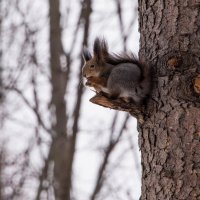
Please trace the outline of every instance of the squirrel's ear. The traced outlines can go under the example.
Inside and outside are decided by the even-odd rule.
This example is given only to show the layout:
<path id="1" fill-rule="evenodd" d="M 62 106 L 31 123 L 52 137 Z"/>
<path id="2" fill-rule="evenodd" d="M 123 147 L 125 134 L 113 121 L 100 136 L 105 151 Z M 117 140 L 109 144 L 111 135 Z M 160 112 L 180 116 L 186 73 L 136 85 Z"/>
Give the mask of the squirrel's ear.
<path id="1" fill-rule="evenodd" d="M 83 50 L 83 58 L 85 62 L 86 62 L 92 58 L 91 54 L 90 53 L 86 47 L 84 47 Z"/>

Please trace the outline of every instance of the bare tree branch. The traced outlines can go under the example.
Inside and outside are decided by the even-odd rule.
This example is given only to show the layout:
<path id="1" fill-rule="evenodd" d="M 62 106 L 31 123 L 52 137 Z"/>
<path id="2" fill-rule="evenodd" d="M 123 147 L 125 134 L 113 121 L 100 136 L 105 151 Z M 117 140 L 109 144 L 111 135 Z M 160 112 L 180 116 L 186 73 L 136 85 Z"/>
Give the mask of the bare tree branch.
<path id="1" fill-rule="evenodd" d="M 95 200 L 98 194 L 99 194 L 104 182 L 105 182 L 106 176 L 105 178 L 105 173 L 107 165 L 108 165 L 108 161 L 114 149 L 118 143 L 127 124 L 129 117 L 129 115 L 127 114 L 122 126 L 116 139 L 113 139 L 113 137 L 110 138 L 110 140 L 109 144 L 106 149 L 105 152 L 104 158 L 100 168 L 99 167 L 98 175 L 95 187 L 94 188 L 93 192 L 91 196 L 91 200 Z M 116 120 L 114 116 L 114 121 Z M 111 131 L 111 135 L 113 134 Z M 112 129 L 111 130 L 112 132 Z"/>
<path id="2" fill-rule="evenodd" d="M 22 99 L 27 106 L 33 111 L 36 116 L 39 123 L 42 127 L 42 128 L 48 132 L 48 133 L 52 134 L 52 130 L 46 127 L 46 126 L 43 121 L 39 112 L 40 111 L 36 109 L 38 108 L 32 106 L 30 102 L 26 98 L 21 90 L 17 88 L 11 87 L 13 88 L 6 88 L 8 87 L 4 88 L 7 90 L 11 90 L 16 92 Z"/>
<path id="3" fill-rule="evenodd" d="M 4 189 L 3 184 L 3 167 L 4 157 L 4 153 L 2 149 L 2 147 L 0 147 L 0 199 L 4 200 L 2 199 L 4 199 L 3 196 L 3 187 Z"/>

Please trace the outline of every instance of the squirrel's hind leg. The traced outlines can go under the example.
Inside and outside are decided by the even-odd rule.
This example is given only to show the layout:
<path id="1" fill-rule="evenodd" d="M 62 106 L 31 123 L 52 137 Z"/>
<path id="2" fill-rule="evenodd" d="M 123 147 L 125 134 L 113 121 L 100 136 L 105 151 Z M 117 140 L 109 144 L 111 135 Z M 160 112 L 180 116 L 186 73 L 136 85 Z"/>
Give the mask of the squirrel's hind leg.
<path id="1" fill-rule="evenodd" d="M 133 103 L 134 102 L 132 98 L 130 97 L 120 97 L 121 100 L 127 103 Z"/>
<path id="2" fill-rule="evenodd" d="M 102 95 L 112 100 L 115 100 L 119 98 L 119 95 L 115 94 L 111 94 L 103 92 L 101 92 Z"/>

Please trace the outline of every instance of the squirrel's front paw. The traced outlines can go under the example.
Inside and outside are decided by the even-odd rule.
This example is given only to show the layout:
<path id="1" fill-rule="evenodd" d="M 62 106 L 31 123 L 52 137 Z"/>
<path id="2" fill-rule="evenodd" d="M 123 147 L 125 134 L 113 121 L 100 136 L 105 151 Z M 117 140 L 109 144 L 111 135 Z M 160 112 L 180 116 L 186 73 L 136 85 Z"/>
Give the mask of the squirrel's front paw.
<path id="1" fill-rule="evenodd" d="M 86 81 L 85 85 L 88 86 L 92 86 L 92 83 L 90 81 Z"/>

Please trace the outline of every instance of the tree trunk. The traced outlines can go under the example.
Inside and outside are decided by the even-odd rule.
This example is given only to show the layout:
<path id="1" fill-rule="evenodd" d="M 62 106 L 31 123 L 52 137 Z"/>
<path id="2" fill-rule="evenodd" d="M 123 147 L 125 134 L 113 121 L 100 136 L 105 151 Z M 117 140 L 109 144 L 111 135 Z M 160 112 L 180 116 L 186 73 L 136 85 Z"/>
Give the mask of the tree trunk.
<path id="1" fill-rule="evenodd" d="M 162 200 L 183 199 L 187 200 L 200 199 L 200 102 L 199 97 L 200 87 L 200 83 L 198 75 L 200 71 L 200 1 L 196 0 L 174 1 L 145 1 L 139 0 L 139 20 L 141 37 L 140 40 L 140 58 L 152 66 L 154 87 L 153 86 L 152 96 L 147 104 L 145 121 L 142 127 L 140 127 L 140 144 L 142 155 L 142 200 Z"/>
<path id="2" fill-rule="evenodd" d="M 68 81 L 69 65 L 68 68 L 68 73 L 62 69 L 60 60 L 61 56 L 65 56 L 63 49 L 61 37 L 60 16 L 60 0 L 49 0 L 50 11 L 49 15 L 50 21 L 50 60 L 51 76 L 52 94 L 51 107 L 53 112 L 52 116 L 55 116 L 53 127 L 53 138 L 52 145 L 50 149 L 50 156 L 53 161 L 54 167 L 54 184 L 53 184 L 55 195 L 55 200 L 69 200 L 73 198 L 71 194 L 72 186 L 72 172 L 76 143 L 76 138 L 77 138 L 80 115 L 81 102 L 83 91 L 83 86 L 78 87 L 76 95 L 77 97 L 73 114 L 73 121 L 72 132 L 67 133 L 67 108 L 65 99 L 66 89 Z M 83 29 L 83 44 L 87 45 L 88 42 L 89 28 L 90 23 L 89 18 L 92 11 L 91 6 L 91 0 L 83 0 L 82 3 L 82 7 L 78 24 L 84 24 Z M 82 68 L 83 64 L 80 63 L 79 79 L 81 79 L 82 73 Z"/>
<path id="3" fill-rule="evenodd" d="M 60 21 L 59 0 L 49 0 L 49 6 L 50 14 L 49 12 L 50 20 L 50 64 L 51 74 L 52 96 L 51 105 L 53 112 L 52 116 L 55 116 L 53 127 L 53 135 L 52 148 L 53 146 L 52 155 L 52 159 L 54 163 L 54 188 L 55 196 L 57 200 L 70 199 L 70 181 L 68 181 L 72 178 L 68 175 L 70 165 L 69 160 L 70 154 L 69 149 L 70 151 L 70 142 L 67 136 L 67 131 L 66 127 L 67 123 L 66 108 L 65 95 L 67 83 L 66 75 L 64 71 L 62 70 L 61 66 L 60 59 L 62 55 L 62 49 L 61 34 Z"/>

